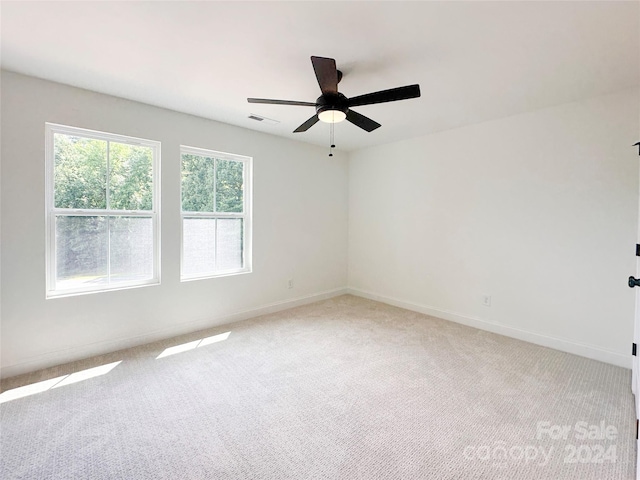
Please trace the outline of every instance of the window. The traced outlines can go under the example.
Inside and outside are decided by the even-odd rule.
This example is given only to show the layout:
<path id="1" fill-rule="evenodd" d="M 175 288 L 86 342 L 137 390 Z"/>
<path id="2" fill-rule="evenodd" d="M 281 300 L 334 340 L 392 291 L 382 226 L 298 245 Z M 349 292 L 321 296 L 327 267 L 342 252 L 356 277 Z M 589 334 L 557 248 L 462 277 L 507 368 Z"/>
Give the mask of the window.
<path id="1" fill-rule="evenodd" d="M 159 167 L 160 143 L 152 141 L 46 123 L 46 149 L 47 297 L 108 290 L 159 283 Z"/>
<path id="2" fill-rule="evenodd" d="M 182 186 L 182 253 L 181 278 L 185 280 L 240 273 L 251 271 L 251 252 L 250 248 L 251 230 L 251 158 L 247 157 L 182 146 L 181 151 Z"/>

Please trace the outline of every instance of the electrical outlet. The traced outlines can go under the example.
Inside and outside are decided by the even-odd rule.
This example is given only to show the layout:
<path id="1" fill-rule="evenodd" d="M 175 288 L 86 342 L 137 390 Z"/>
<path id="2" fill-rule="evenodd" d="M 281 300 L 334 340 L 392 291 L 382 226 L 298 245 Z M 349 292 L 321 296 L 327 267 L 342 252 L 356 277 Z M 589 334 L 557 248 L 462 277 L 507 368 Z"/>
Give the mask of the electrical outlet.
<path id="1" fill-rule="evenodd" d="M 293 279 L 289 279 L 287 285 L 288 289 L 292 289 L 293 287 Z"/>
<path id="2" fill-rule="evenodd" d="M 482 298 L 482 302 L 484 306 L 491 306 L 491 295 L 483 295 Z"/>

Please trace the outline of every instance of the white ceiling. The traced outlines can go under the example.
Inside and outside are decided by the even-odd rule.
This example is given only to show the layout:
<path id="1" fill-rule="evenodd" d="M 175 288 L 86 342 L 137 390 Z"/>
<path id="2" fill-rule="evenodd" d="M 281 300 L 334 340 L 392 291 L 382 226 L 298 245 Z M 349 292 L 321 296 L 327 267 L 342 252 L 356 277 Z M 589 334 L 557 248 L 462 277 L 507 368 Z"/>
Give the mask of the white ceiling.
<path id="1" fill-rule="evenodd" d="M 419 82 L 423 95 L 419 99 L 355 108 L 383 125 L 369 134 L 344 121 L 334 127 L 338 149 L 352 150 L 498 118 L 635 86 L 640 83 L 640 4 L 636 1 L 567 2 L 563 1 L 521 2 L 187 2 L 1 2 L 1 67 L 10 70 L 324 146 L 329 144 L 329 125 L 318 123 L 306 133 L 290 133 L 314 113 L 314 108 L 247 104 L 246 97 L 314 101 L 320 94 L 309 57 L 313 55 L 335 58 L 344 75 L 338 89 L 348 97 Z M 281 121 L 276 125 L 267 125 L 246 118 L 252 113 Z"/>

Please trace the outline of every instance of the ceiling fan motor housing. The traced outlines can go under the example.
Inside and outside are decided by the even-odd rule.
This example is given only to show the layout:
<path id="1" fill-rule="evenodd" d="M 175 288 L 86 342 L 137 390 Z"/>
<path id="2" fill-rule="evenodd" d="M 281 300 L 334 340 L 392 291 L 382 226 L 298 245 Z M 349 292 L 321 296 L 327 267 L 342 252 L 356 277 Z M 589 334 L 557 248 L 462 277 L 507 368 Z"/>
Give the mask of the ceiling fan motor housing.
<path id="1" fill-rule="evenodd" d="M 324 111 L 331 110 L 336 110 L 341 111 L 346 114 L 349 110 L 348 103 L 348 99 L 343 94 L 339 93 L 331 94 L 333 93 L 321 95 L 316 101 L 316 113 L 319 114 Z"/>

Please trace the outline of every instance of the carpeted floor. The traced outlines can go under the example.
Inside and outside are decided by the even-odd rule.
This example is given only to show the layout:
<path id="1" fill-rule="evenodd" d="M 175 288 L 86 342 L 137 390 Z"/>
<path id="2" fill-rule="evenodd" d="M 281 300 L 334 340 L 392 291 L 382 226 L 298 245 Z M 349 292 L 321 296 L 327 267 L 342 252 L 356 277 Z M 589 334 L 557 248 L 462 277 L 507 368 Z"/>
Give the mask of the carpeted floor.
<path id="1" fill-rule="evenodd" d="M 251 320 L 5 380 L 1 397 L 1 479 L 384 479 L 633 479 L 635 474 L 635 420 L 629 370 L 567 354 L 356 297 L 344 296 Z M 27 396 L 22 384 L 41 391 Z"/>

